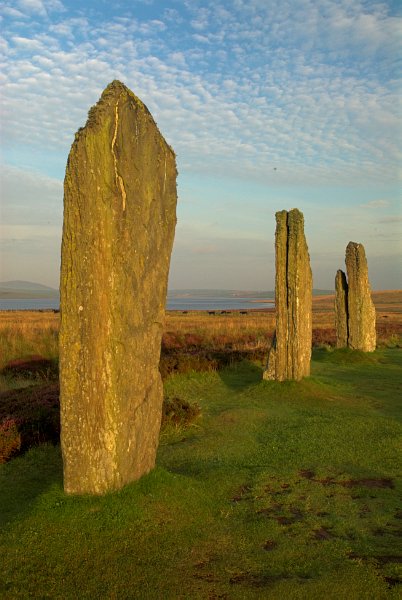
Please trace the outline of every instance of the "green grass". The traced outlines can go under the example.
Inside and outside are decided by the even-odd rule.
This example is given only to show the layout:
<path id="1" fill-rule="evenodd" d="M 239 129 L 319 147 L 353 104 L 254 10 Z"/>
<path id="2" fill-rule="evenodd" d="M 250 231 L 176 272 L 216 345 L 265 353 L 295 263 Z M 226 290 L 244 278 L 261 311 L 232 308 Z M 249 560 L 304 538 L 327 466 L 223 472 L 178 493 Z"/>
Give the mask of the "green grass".
<path id="1" fill-rule="evenodd" d="M 165 381 L 166 393 L 199 404 L 203 416 L 190 427 L 163 434 L 156 469 L 146 477 L 116 493 L 100 497 L 67 497 L 62 490 L 62 468 L 59 447 L 42 446 L 0 467 L 0 597 L 5 598 L 42 598 L 235 599 L 375 599 L 399 597 L 402 574 L 400 465 L 402 374 L 402 350 L 380 350 L 371 355 L 338 351 L 316 351 L 312 366 L 312 376 L 300 383 L 262 382 L 260 366 L 247 362 L 218 373 L 198 373 L 174 376 Z"/>

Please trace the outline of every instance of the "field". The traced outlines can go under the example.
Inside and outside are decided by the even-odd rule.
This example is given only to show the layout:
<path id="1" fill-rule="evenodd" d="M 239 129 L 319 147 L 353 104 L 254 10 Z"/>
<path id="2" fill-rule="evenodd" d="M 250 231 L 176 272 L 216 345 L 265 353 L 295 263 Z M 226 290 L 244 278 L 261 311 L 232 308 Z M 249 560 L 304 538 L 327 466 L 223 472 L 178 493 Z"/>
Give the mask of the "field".
<path id="1" fill-rule="evenodd" d="M 205 372 L 178 372 L 165 376 L 165 395 L 199 405 L 202 414 L 189 425 L 169 425 L 162 431 L 156 469 L 138 482 L 103 497 L 67 497 L 63 492 L 60 446 L 44 443 L 0 466 L 0 598 L 29 598 L 248 599 L 376 599 L 399 598 L 402 579 L 401 508 L 402 482 L 400 478 L 402 396 L 401 291 L 378 295 L 376 301 L 380 348 L 371 354 L 332 349 L 329 341 L 333 325 L 332 298 L 316 298 L 314 314 L 315 343 L 311 376 L 300 383 L 262 382 L 262 361 L 248 356 L 265 355 L 273 328 L 273 312 L 229 315 L 167 314 L 163 351 L 178 354 L 203 349 L 206 359 L 224 352 L 244 360 Z M 29 355 L 57 360 L 58 315 L 52 313 L 0 314 L 2 391 L 34 384 L 49 385 L 46 373 L 3 370 L 7 362 L 17 363 Z"/>
<path id="2" fill-rule="evenodd" d="M 240 311 L 233 311 L 229 314 L 217 313 L 213 315 L 203 312 L 167 312 L 162 348 L 167 351 L 213 351 L 222 352 L 235 351 L 265 356 L 270 345 L 275 325 L 275 316 L 274 309 L 260 311 L 253 309 L 242 315 Z M 28 356 L 40 356 L 50 359 L 58 359 L 58 332 L 60 315 L 51 311 L 38 312 L 22 311 L 0 311 L 0 370 L 10 361 Z M 377 314 L 377 340 L 379 346 L 393 347 L 402 344 L 402 290 L 372 292 Z M 335 341 L 334 308 L 334 296 L 316 296 L 313 300 L 313 346 L 334 345 Z M 5 385 L 0 381 L 0 386 Z"/>

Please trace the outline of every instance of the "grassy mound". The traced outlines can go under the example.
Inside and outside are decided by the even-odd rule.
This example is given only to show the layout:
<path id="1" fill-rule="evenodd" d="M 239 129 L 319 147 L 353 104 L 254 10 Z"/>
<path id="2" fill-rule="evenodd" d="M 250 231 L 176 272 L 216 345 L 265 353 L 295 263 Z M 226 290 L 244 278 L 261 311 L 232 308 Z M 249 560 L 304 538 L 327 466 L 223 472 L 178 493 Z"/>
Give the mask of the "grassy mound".
<path id="1" fill-rule="evenodd" d="M 314 350 L 314 359 L 318 361 L 323 361 L 330 362 L 334 364 L 352 365 L 355 364 L 375 364 L 382 361 L 381 354 L 377 353 L 364 352 L 360 350 L 353 350 L 349 348 L 332 348 L 328 347 Z"/>

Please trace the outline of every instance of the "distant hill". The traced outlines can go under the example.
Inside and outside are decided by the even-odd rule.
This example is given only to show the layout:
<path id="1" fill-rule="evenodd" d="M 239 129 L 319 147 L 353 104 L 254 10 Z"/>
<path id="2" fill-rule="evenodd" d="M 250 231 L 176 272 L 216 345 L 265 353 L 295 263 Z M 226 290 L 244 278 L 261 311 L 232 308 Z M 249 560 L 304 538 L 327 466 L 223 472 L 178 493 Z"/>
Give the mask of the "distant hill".
<path id="1" fill-rule="evenodd" d="M 17 281 L 12 281 L 0 282 L 0 299 L 24 299 L 47 298 L 59 298 L 59 291 L 53 288 L 38 283 L 25 281 L 15 280 Z"/>

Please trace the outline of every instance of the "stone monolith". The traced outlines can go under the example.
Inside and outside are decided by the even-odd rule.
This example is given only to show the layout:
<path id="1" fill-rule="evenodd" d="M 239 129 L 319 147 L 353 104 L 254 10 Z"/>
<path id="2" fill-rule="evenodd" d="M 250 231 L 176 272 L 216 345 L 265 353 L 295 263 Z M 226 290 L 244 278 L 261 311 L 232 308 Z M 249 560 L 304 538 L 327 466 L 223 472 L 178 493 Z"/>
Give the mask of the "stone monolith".
<path id="1" fill-rule="evenodd" d="M 64 186 L 64 215 L 61 274 L 60 385 L 61 409 L 61 440 L 64 469 L 64 488 L 67 493 L 101 494 L 137 479 L 154 468 L 161 418 L 162 386 L 158 368 L 170 258 L 176 221 L 176 172 L 175 153 L 163 138 L 146 106 L 122 83 L 114 81 L 106 88 L 97 104 L 90 109 L 86 125 L 77 132 L 68 158 Z"/>
<path id="2" fill-rule="evenodd" d="M 312 341 L 312 276 L 307 245 L 304 232 L 304 221 L 303 214 L 296 208 L 288 212 L 284 210 L 276 213 L 276 231 L 275 235 L 276 269 L 275 297 L 276 309 L 276 330 L 274 340 L 269 354 L 267 367 L 264 373 L 264 379 L 272 379 L 280 381 L 291 379 L 299 380 L 310 374 L 310 365 Z"/>
<path id="3" fill-rule="evenodd" d="M 345 273 L 341 270 L 338 270 L 336 274 L 335 283 L 335 316 L 336 338 L 336 348 L 343 348 L 348 346 L 348 286 Z"/>
<path id="4" fill-rule="evenodd" d="M 358 349 L 367 352 L 374 351 L 376 347 L 376 317 L 375 308 L 371 297 L 371 293 L 368 275 L 368 267 L 364 247 L 361 243 L 349 242 L 346 249 L 346 256 L 345 260 L 346 264 L 348 284 L 348 346 L 353 349 Z"/>

